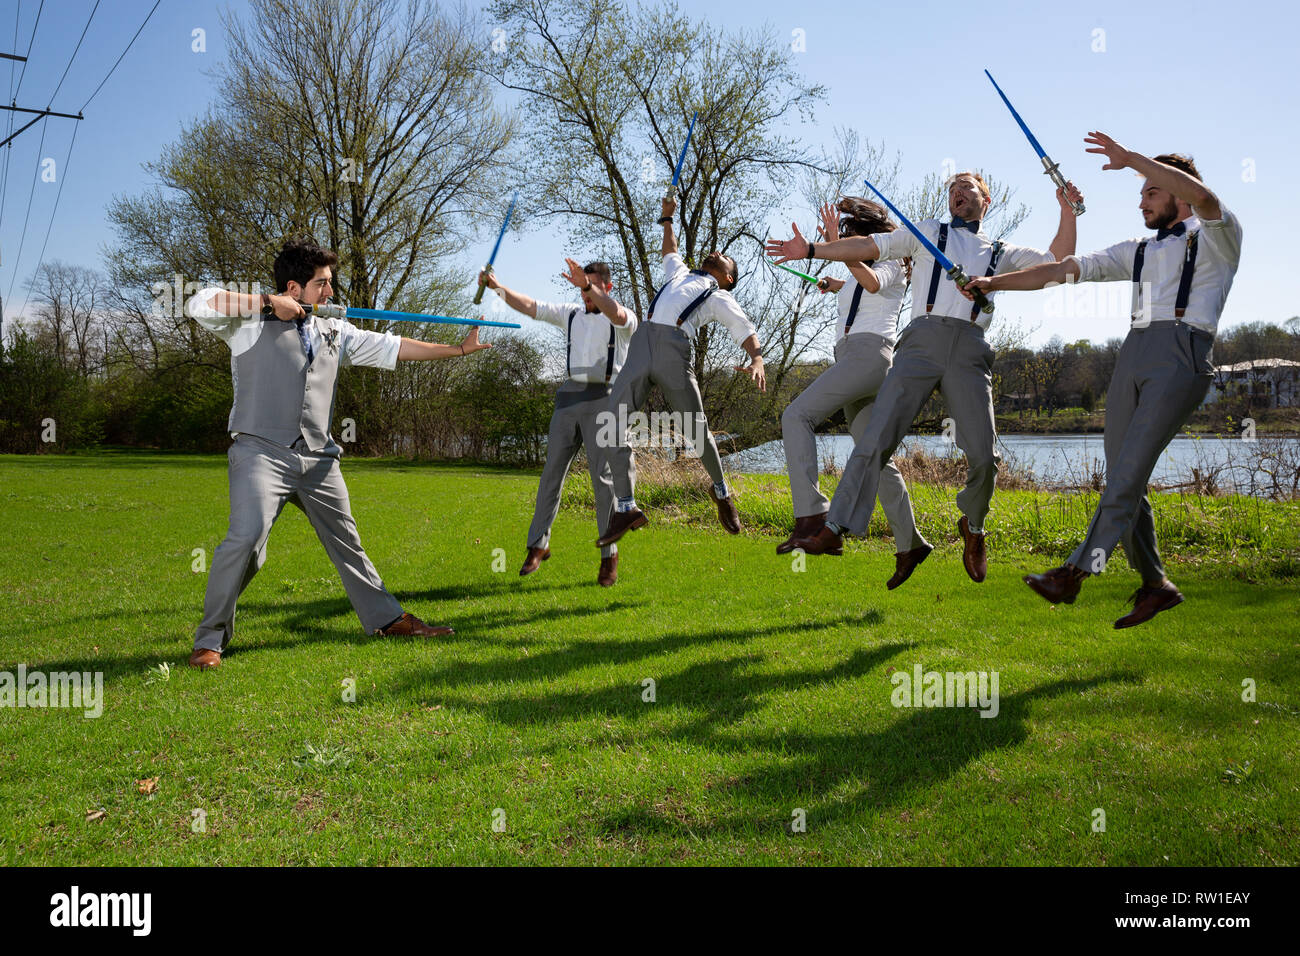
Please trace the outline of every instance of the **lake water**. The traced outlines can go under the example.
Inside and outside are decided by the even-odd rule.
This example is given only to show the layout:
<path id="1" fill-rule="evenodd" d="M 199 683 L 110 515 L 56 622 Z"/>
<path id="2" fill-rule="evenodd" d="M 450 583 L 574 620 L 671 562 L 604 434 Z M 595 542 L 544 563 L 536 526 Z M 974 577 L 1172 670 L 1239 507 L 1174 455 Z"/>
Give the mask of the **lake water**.
<path id="1" fill-rule="evenodd" d="M 1004 469 L 1013 463 L 1045 484 L 1068 485 L 1085 484 L 1094 469 L 1104 474 L 1105 453 L 1102 434 L 1022 435 L 1000 435 L 998 441 Z M 1256 483 L 1268 483 L 1253 467 L 1253 456 L 1262 445 L 1245 442 L 1241 438 L 1197 437 L 1177 436 L 1161 455 L 1151 479 L 1154 484 L 1173 485 L 1189 480 L 1194 468 L 1204 471 L 1220 468 L 1219 485 L 1249 491 L 1253 471 Z M 755 473 L 781 473 L 787 469 L 782 441 L 774 441 L 723 457 L 724 465 L 732 471 Z M 832 459 L 842 469 L 854 449 L 851 436 L 843 435 L 817 435 L 818 456 L 823 464 Z M 919 447 L 934 456 L 960 456 L 957 446 L 940 435 L 911 435 L 904 440 L 899 455 Z M 1300 455 L 1300 438 L 1270 438 L 1266 441 L 1271 448 L 1281 445 L 1290 459 Z"/>

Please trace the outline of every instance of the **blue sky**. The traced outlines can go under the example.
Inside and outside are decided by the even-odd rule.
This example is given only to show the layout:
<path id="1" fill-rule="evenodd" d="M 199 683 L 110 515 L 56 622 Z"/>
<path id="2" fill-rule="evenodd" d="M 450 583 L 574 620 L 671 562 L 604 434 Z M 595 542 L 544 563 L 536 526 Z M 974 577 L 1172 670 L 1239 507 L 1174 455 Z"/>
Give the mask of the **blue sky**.
<path id="1" fill-rule="evenodd" d="M 829 137 L 834 126 L 846 126 L 902 155 L 902 182 L 916 181 L 950 160 L 959 168 L 978 166 L 1014 186 L 1033 212 L 1013 239 L 1045 249 L 1056 229 L 1057 207 L 1037 159 L 981 72 L 989 67 L 1045 147 L 1086 194 L 1088 211 L 1079 221 L 1079 252 L 1143 233 L 1136 207 L 1140 182 L 1129 172 L 1101 172 L 1102 159 L 1083 153 L 1082 135 L 1101 128 L 1140 152 L 1182 151 L 1193 154 L 1207 182 L 1244 223 L 1244 254 L 1222 323 L 1285 319 L 1300 312 L 1300 298 L 1293 290 L 1281 189 L 1300 142 L 1293 42 L 1300 16 L 1293 8 L 1176 3 L 1100 3 L 1059 8 L 1042 4 L 859 3 L 714 0 L 682 7 L 728 25 L 769 25 L 783 43 L 801 29 L 807 46 L 797 59 L 808 80 L 826 85 L 829 98 L 816 123 L 800 130 L 813 143 Z M 212 69 L 226 53 L 217 10 L 244 5 L 164 0 L 125 60 L 88 108 L 66 165 L 75 120 L 46 119 L 18 137 L 11 148 L 0 233 L 0 289 L 7 318 L 20 309 L 62 181 L 63 185 L 44 258 L 100 267 L 113 235 L 103 216 L 111 197 L 143 190 L 149 179 L 143 168 L 213 97 Z M 140 25 L 154 0 L 103 0 L 79 52 L 71 56 L 95 0 L 45 0 L 17 104 L 76 113 Z M 1061 315 L 1043 292 L 999 296 L 999 315 L 1034 329 L 1033 340 L 1121 337 L 1127 324 L 1119 315 L 1098 319 Z M 502 281 L 542 297 L 560 294 L 555 274 L 565 251 L 539 232 L 507 239 L 497 262 Z M 0 10 L 0 51 L 16 52 L 23 54 L 31 37 L 39 0 L 8 0 Z M 786 235 L 791 215 L 811 226 L 811 213 L 793 208 L 773 212 L 771 230 Z M 466 253 L 467 277 L 490 250 L 492 235 Z M 0 60 L 0 87 L 13 88 L 23 67 Z M 57 182 L 41 181 L 41 160 L 55 160 Z M 205 30 L 206 52 L 193 51 L 195 29 Z M 56 97 L 50 98 L 71 58 L 71 66 Z M 484 43 L 494 24 L 484 20 Z"/>

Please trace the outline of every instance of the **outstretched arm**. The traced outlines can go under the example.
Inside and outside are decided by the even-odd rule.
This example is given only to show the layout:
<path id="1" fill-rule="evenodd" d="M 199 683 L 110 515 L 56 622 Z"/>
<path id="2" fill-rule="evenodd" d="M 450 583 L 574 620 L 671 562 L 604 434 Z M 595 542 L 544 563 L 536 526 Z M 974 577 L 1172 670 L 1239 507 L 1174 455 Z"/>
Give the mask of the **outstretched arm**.
<path id="1" fill-rule="evenodd" d="M 481 343 L 478 338 L 478 327 L 472 327 L 469 333 L 459 345 L 449 345 L 422 341 L 405 337 L 402 338 L 397 358 L 401 361 L 436 360 L 464 356 L 476 351 L 493 347 L 491 343 Z"/>
<path id="2" fill-rule="evenodd" d="M 1105 155 L 1108 161 L 1102 170 L 1131 168 L 1143 176 L 1152 184 L 1171 193 L 1177 198 L 1195 207 L 1202 219 L 1213 221 L 1223 218 L 1218 197 L 1196 178 L 1184 172 L 1127 149 L 1103 132 L 1092 131 L 1084 139 L 1091 147 L 1086 152 Z"/>
<path id="3" fill-rule="evenodd" d="M 599 311 L 606 316 L 613 325 L 621 327 L 627 325 L 631 314 L 596 282 L 587 275 L 580 264 L 571 258 L 566 258 L 565 261 L 569 268 L 568 272 L 560 273 L 562 277 L 579 289 L 588 293 Z"/>
<path id="4" fill-rule="evenodd" d="M 1083 203 L 1083 195 L 1071 182 L 1067 182 L 1068 191 L 1057 188 L 1056 197 L 1060 206 L 1060 221 L 1057 233 L 1049 247 L 1051 253 L 1058 262 L 1075 253 L 1077 240 L 1077 218 L 1070 201 Z"/>
<path id="5" fill-rule="evenodd" d="M 972 277 L 965 287 L 958 287 L 965 297 L 973 301 L 975 292 L 989 293 L 999 291 L 1028 291 L 1042 289 L 1048 285 L 1077 281 L 1080 275 L 1080 268 L 1077 259 L 1068 258 L 1064 261 L 1041 264 L 1017 271 L 989 277 Z"/>
<path id="6" fill-rule="evenodd" d="M 786 262 L 809 258 L 812 248 L 812 257 L 831 261 L 862 262 L 880 258 L 879 250 L 873 237 L 849 237 L 832 241 L 815 243 L 815 248 L 803 237 L 796 224 L 792 223 L 794 238 L 787 240 L 768 240 L 765 251 L 778 262 Z"/>
<path id="7" fill-rule="evenodd" d="M 678 245 L 673 230 L 673 217 L 677 207 L 675 198 L 667 195 L 662 201 L 660 223 L 663 227 L 663 240 L 661 254 L 665 256 L 678 252 Z"/>
<path id="8" fill-rule="evenodd" d="M 537 318 L 537 305 L 536 300 L 506 287 L 497 281 L 494 274 L 491 270 L 484 269 L 479 275 L 479 281 L 495 291 L 512 309 L 531 318 Z"/>

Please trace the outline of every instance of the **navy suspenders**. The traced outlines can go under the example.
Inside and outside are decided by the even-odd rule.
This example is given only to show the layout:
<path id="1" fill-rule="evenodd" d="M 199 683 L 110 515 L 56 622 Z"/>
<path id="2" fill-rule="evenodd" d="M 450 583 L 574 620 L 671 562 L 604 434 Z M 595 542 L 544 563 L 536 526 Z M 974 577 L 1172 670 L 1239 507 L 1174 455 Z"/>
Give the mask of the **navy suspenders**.
<path id="1" fill-rule="evenodd" d="M 702 270 L 691 270 L 689 274 L 709 277 L 709 287 L 686 306 L 677 319 L 676 324 L 679 328 L 717 289 L 716 280 L 706 272 Z M 652 321 L 655 307 L 660 297 L 671 283 L 667 283 L 655 293 L 650 303 L 646 319 L 647 323 Z"/>
<path id="2" fill-rule="evenodd" d="M 941 269 L 937 258 L 934 263 L 928 291 L 925 311 L 928 314 L 932 312 L 936 298 L 941 274 Z M 1001 254 L 1003 250 L 1003 244 L 1000 240 L 994 242 L 990 261 L 985 274 L 986 277 L 994 275 Z M 945 223 L 940 225 L 938 235 L 937 247 L 940 252 L 946 251 L 949 224 Z M 979 315 L 979 305 L 972 307 L 971 318 L 972 322 L 976 321 Z"/>
<path id="3" fill-rule="evenodd" d="M 858 283 L 852 297 L 848 314 L 846 320 L 844 330 L 845 336 L 849 333 L 856 318 L 864 291 L 862 285 Z"/>
<path id="4" fill-rule="evenodd" d="M 578 310 L 576 307 L 569 313 L 566 340 L 566 378 L 572 378 L 571 365 L 572 329 L 573 322 Z"/>
<path id="5" fill-rule="evenodd" d="M 1000 240 L 994 242 L 989 264 L 984 277 L 990 277 L 994 275 L 1001 254 L 1003 250 L 1003 244 Z M 973 322 L 977 321 L 981 307 L 977 304 L 972 306 L 970 320 Z"/>
<path id="6" fill-rule="evenodd" d="M 615 360 L 616 334 L 615 328 L 611 322 L 609 337 L 605 378 L 605 383 L 609 384 L 612 378 Z"/>
<path id="7" fill-rule="evenodd" d="M 926 309 L 927 314 L 932 311 L 937 294 L 941 271 L 937 258 L 934 263 L 927 296 Z M 948 233 L 948 223 L 943 223 L 939 228 L 937 247 L 940 252 L 945 252 Z"/>
<path id="8" fill-rule="evenodd" d="M 1194 274 L 1198 243 L 1199 229 L 1188 234 L 1186 244 L 1186 250 L 1175 302 L 1175 318 L 1182 319 L 1189 301 L 1191 285 Z M 1141 280 L 1144 264 L 1146 246 L 1149 240 L 1143 238 L 1138 244 L 1135 254 L 1133 271 L 1134 297 L 1131 319 L 1137 319 L 1142 298 L 1141 287 Z"/>
<path id="9" fill-rule="evenodd" d="M 608 384 L 612 379 L 615 360 L 616 340 L 616 329 L 611 322 L 605 374 L 605 383 Z M 566 378 L 572 378 L 571 363 L 572 333 L 573 322 L 578 310 L 575 308 L 569 313 L 566 340 Z"/>

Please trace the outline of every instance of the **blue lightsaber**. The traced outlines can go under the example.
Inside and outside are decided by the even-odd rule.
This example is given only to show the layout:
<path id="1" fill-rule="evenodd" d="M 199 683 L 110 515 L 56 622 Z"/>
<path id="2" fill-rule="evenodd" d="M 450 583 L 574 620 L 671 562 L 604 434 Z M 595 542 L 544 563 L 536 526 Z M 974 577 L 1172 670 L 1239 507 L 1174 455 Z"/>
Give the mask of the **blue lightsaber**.
<path id="1" fill-rule="evenodd" d="M 688 129 L 688 135 L 680 153 L 674 172 L 671 184 L 668 191 L 668 198 L 676 198 L 677 188 L 681 173 L 690 143 L 692 139 L 694 127 L 698 116 L 698 111 L 695 111 Z"/>
<path id="2" fill-rule="evenodd" d="M 454 317 L 352 307 L 336 304 L 305 305 L 300 303 L 305 312 L 310 315 L 340 319 L 351 318 L 368 320 L 399 321 L 470 326 L 484 326 L 520 329 L 520 324 L 482 320 L 477 320 Z"/>
<path id="3" fill-rule="evenodd" d="M 899 210 L 868 180 L 864 180 L 867 186 L 875 193 L 900 221 L 920 242 L 933 257 L 951 280 L 964 289 L 969 279 L 960 266 L 947 257 Z M 992 313 L 995 307 L 981 292 L 975 292 L 974 301 L 983 313 Z"/>
<path id="4" fill-rule="evenodd" d="M 508 208 L 503 224 L 500 230 L 485 270 L 491 272 L 503 238 L 508 228 L 518 196 L 518 190 L 513 196 Z M 476 295 L 473 300 L 474 305 L 481 304 L 486 287 L 486 283 L 480 282 Z"/>
<path id="5" fill-rule="evenodd" d="M 1044 171 L 1058 188 L 1067 190 L 1067 182 L 1059 170 L 1059 164 L 1052 161 L 987 69 L 984 70 L 986 74 L 1039 157 L 1044 167 Z M 1071 200 L 1070 204 L 1076 215 L 1082 215 L 1086 210 L 1083 202 L 1077 202 Z"/>

